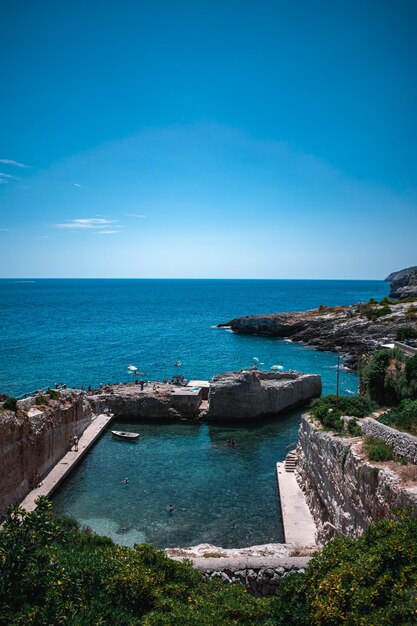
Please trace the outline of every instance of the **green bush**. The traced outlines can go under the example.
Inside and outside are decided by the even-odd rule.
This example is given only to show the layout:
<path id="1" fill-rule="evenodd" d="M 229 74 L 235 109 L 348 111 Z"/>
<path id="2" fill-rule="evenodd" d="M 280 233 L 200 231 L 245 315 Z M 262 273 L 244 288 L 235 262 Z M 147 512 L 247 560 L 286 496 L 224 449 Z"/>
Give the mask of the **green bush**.
<path id="1" fill-rule="evenodd" d="M 412 434 L 417 436 L 417 400 L 404 400 L 399 406 L 392 409 L 380 417 L 379 421 L 384 424 L 402 430 L 409 432 Z"/>
<path id="2" fill-rule="evenodd" d="M 16 412 L 17 408 L 17 399 L 14 397 L 8 396 L 10 397 L 7 397 L 3 404 L 3 409 L 10 410 Z"/>
<path id="3" fill-rule="evenodd" d="M 417 399 L 417 355 L 407 359 L 405 366 L 405 376 L 407 387 L 407 395 L 412 399 Z"/>
<path id="4" fill-rule="evenodd" d="M 305 574 L 294 574 L 280 580 L 277 597 L 260 599 L 252 596 L 241 586 L 212 580 L 205 584 L 200 574 L 187 563 L 171 561 L 165 554 L 145 545 L 128 548 L 116 546 L 111 540 L 81 529 L 74 520 L 53 516 L 49 501 L 39 497 L 37 510 L 28 514 L 17 506 L 12 509 L 0 534 L 0 626 L 53 626 L 59 624 L 74 626 L 100 625 L 123 626 L 230 626 L 238 624 L 249 626 L 336 626 L 340 624 L 371 626 L 405 625 L 415 623 L 417 572 L 417 519 L 403 516 L 395 521 L 383 521 L 369 527 L 360 539 L 338 538 L 330 542 L 310 561 Z"/>
<path id="5" fill-rule="evenodd" d="M 367 453 L 369 460 L 374 461 L 380 462 L 394 460 L 395 456 L 394 453 L 393 446 L 378 438 L 373 436 L 367 436 L 364 440 L 365 445 Z"/>
<path id="6" fill-rule="evenodd" d="M 405 340 L 417 338 L 417 329 L 412 327 L 402 327 L 397 330 L 395 340 L 401 342 Z"/>
<path id="7" fill-rule="evenodd" d="M 35 398 L 35 404 L 39 406 L 46 405 L 48 404 L 48 397 L 45 395 L 40 395 Z"/>
<path id="8" fill-rule="evenodd" d="M 201 574 L 187 563 L 173 561 L 160 552 L 147 545 L 140 545 L 130 548 L 116 546 L 110 539 L 96 536 L 90 531 L 81 529 L 73 520 L 54 516 L 49 502 L 44 498 L 39 498 L 37 511 L 27 513 L 18 507 L 12 509 L 0 534 L 0 626 L 8 626 L 34 624 L 42 626 L 66 623 L 79 626 L 92 624 L 132 626 L 138 624 L 189 624 L 254 624 L 272 626 L 275 599 L 254 599 L 241 585 L 227 585 L 218 581 L 203 582 Z"/>
<path id="9" fill-rule="evenodd" d="M 406 367 L 405 362 L 407 358 L 400 350 L 381 349 L 374 352 L 367 362 L 363 364 L 360 370 L 361 392 L 372 400 L 383 406 L 397 406 L 409 393 L 405 372 Z"/>
<path id="10" fill-rule="evenodd" d="M 49 390 L 47 393 L 51 399 L 55 400 L 59 400 L 60 399 L 60 395 L 59 391 L 53 390 Z"/>
<path id="11" fill-rule="evenodd" d="M 389 300 L 385 297 L 379 304 L 375 299 L 371 298 L 365 305 L 361 306 L 360 313 L 371 321 L 375 321 L 379 318 L 391 314 L 392 310 L 389 305 Z"/>
<path id="12" fill-rule="evenodd" d="M 310 624 L 317 626 L 340 626 L 340 624 L 368 626 L 377 626 L 408 625 L 415 624 L 417 605 L 415 592 L 417 583 L 417 519 L 404 516 L 396 521 L 382 521 L 371 525 L 359 539 L 339 537 L 328 543 L 312 560 L 308 566 L 305 577 L 305 593 Z M 290 605 L 294 596 L 287 594 L 287 601 Z M 288 625 L 298 623 L 287 621 Z"/>
<path id="13" fill-rule="evenodd" d="M 361 436 L 362 432 L 361 428 L 356 420 L 351 420 L 348 422 L 347 429 L 349 434 L 354 437 Z"/>
<path id="14" fill-rule="evenodd" d="M 338 396 L 331 394 L 312 401 L 310 411 L 313 417 L 321 422 L 326 428 L 340 432 L 343 430 L 343 423 L 340 416 L 350 416 L 362 418 L 376 410 L 377 405 L 369 399 L 362 396 L 346 397 L 348 396 Z"/>

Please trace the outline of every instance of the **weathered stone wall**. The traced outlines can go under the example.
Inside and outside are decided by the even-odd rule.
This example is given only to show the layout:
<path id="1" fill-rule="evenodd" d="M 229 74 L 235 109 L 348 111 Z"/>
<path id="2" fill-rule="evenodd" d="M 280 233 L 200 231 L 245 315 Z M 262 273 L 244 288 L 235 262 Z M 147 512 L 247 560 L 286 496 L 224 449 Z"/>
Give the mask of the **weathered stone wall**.
<path id="1" fill-rule="evenodd" d="M 80 436 L 91 421 L 93 416 L 91 407 L 84 395 L 67 391 L 59 401 L 50 400 L 47 406 L 35 406 L 35 398 L 19 401 L 17 413 L 9 411 L 0 411 L 0 515 L 3 515 L 11 504 L 20 502 L 32 488 L 39 477 L 43 477 L 68 450 L 70 438 L 75 435 Z"/>
<path id="2" fill-rule="evenodd" d="M 379 438 L 392 445 L 396 454 L 416 464 L 417 462 L 417 437 L 407 433 L 396 430 L 371 418 L 366 418 L 358 421 L 362 429 L 362 433 L 366 435 L 371 435 Z"/>
<path id="3" fill-rule="evenodd" d="M 305 404 L 311 399 L 320 395 L 322 387 L 320 375 L 303 374 L 296 372 L 269 372 L 253 370 L 244 370 L 239 372 L 226 373 L 214 377 L 211 382 L 209 394 L 209 408 L 207 414 L 207 418 L 233 418 L 237 419 L 252 418 L 263 415 L 275 414 L 293 407 Z"/>
<path id="4" fill-rule="evenodd" d="M 417 512 L 417 487 L 403 486 L 399 476 L 395 471 L 367 461 L 361 454 L 361 440 L 344 438 L 319 430 L 304 414 L 299 432 L 297 477 L 300 485 L 305 493 L 307 502 L 315 520 L 318 529 L 317 540 L 322 542 L 335 535 L 358 536 L 374 521 L 392 516 L 393 509 L 410 508 Z"/>
<path id="5" fill-rule="evenodd" d="M 115 417 L 119 417 L 133 419 L 179 419 L 182 415 L 172 406 L 171 397 L 171 388 L 167 385 L 160 385 L 158 390 L 154 390 L 152 385 L 147 385 L 141 393 L 140 387 L 135 385 L 115 385 L 103 390 L 100 394 L 89 396 L 89 401 L 95 413 L 100 413 L 105 410 L 113 413 Z"/>
<path id="6" fill-rule="evenodd" d="M 252 595 L 259 597 L 270 596 L 276 594 L 280 579 L 297 572 L 304 572 L 311 557 L 285 557 L 287 558 L 253 559 L 237 559 L 215 558 L 198 559 L 193 562 L 194 567 L 201 571 L 205 580 L 219 578 L 227 583 L 237 582 L 245 586 Z"/>

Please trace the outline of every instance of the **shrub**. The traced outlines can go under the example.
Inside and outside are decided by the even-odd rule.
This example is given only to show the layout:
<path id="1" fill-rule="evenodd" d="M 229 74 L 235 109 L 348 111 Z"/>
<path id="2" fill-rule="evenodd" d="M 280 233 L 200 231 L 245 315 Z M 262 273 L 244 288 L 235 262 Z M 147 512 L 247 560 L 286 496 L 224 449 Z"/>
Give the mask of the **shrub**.
<path id="1" fill-rule="evenodd" d="M 321 422 L 326 428 L 341 432 L 343 429 L 343 423 L 340 417 L 346 415 L 360 418 L 370 414 L 377 408 L 376 404 L 367 398 L 360 396 L 348 397 L 331 394 L 315 400 L 311 404 L 310 411 L 313 417 Z"/>
<path id="2" fill-rule="evenodd" d="M 417 583 L 417 518 L 402 516 L 398 520 L 376 522 L 369 527 L 359 539 L 339 537 L 326 544 L 321 552 L 314 556 L 307 568 L 305 578 L 305 592 L 310 623 L 316 626 L 338 626 L 342 624 L 368 626 L 390 626 L 394 624 L 403 625 L 415 623 L 416 608 L 415 590 Z M 287 600 L 290 604 L 294 595 L 288 594 Z M 288 620 L 287 624 L 297 624 Z"/>
<path id="3" fill-rule="evenodd" d="M 417 338 L 417 329 L 412 327 L 402 327 L 397 330 L 395 338 L 396 340 L 401 342 L 405 340 Z"/>
<path id="4" fill-rule="evenodd" d="M 14 397 L 10 396 L 8 397 L 7 397 L 3 404 L 3 409 L 10 410 L 16 412 L 17 408 L 17 399 Z"/>
<path id="5" fill-rule="evenodd" d="M 348 433 L 352 436 L 361 436 L 362 432 L 362 430 L 357 421 L 352 419 L 348 423 L 347 427 Z"/>
<path id="6" fill-rule="evenodd" d="M 369 320 L 374 321 L 379 318 L 391 314 L 392 310 L 389 305 L 390 301 L 385 297 L 379 304 L 375 299 L 371 298 L 368 303 L 362 306 L 360 310 L 361 315 L 366 316 Z"/>
<path id="7" fill-rule="evenodd" d="M 35 404 L 39 406 L 48 404 L 48 397 L 44 395 L 40 395 L 35 398 Z"/>
<path id="8" fill-rule="evenodd" d="M 408 308 L 409 309 L 405 312 L 405 316 L 413 318 L 417 317 L 417 308 L 416 306 L 412 306 Z"/>
<path id="9" fill-rule="evenodd" d="M 407 357 L 399 350 L 382 349 L 374 352 L 367 362 L 362 366 L 360 371 L 361 387 L 361 392 L 372 400 L 383 406 L 395 406 L 399 404 L 403 398 L 408 395 L 408 388 L 405 376 L 405 361 Z"/>
<path id="10" fill-rule="evenodd" d="M 394 453 L 393 446 L 378 438 L 373 436 L 367 436 L 364 440 L 365 445 L 367 453 L 369 460 L 378 462 L 393 460 L 395 456 Z"/>
<path id="11" fill-rule="evenodd" d="M 60 399 L 60 395 L 59 391 L 53 390 L 49 390 L 47 393 L 51 399 L 55 400 L 59 400 Z"/>
<path id="12" fill-rule="evenodd" d="M 417 399 L 417 355 L 407 359 L 405 366 L 405 377 L 407 386 L 408 396 L 413 399 Z"/>
<path id="13" fill-rule="evenodd" d="M 392 409 L 380 417 L 379 421 L 384 424 L 402 430 L 409 432 L 417 436 L 417 400 L 404 400 L 399 406 Z"/>

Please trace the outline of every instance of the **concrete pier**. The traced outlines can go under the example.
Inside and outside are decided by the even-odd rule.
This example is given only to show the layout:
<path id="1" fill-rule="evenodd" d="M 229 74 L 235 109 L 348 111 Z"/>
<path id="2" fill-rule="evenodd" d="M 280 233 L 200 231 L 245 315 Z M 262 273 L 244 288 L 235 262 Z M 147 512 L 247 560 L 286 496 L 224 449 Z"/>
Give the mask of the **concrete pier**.
<path id="1" fill-rule="evenodd" d="M 36 488 L 31 491 L 21 503 L 21 506 L 28 511 L 32 511 L 36 508 L 35 501 L 39 496 L 50 496 L 57 488 L 64 479 L 81 460 L 92 446 L 113 418 L 113 414 L 99 414 L 85 430 L 81 436 L 78 443 L 78 451 L 69 451 L 53 468 L 45 477 Z"/>
<path id="2" fill-rule="evenodd" d="M 312 547 L 316 545 L 315 536 L 316 527 L 312 516 L 307 505 L 304 495 L 296 480 L 294 472 L 285 471 L 285 462 L 279 462 L 276 466 L 281 506 L 285 543 L 299 546 Z"/>

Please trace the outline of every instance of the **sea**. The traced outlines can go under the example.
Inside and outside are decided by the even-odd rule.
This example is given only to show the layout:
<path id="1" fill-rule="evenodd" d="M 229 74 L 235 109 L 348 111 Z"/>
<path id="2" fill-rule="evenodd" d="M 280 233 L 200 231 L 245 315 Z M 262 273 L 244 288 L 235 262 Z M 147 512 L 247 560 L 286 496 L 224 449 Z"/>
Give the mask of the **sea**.
<path id="1" fill-rule="evenodd" d="M 75 387 L 112 383 L 129 380 L 128 365 L 135 365 L 146 379 L 158 380 L 180 374 L 187 378 L 207 379 L 220 372 L 238 370 L 258 363 L 259 367 L 267 369 L 274 365 L 282 365 L 286 368 L 322 374 L 325 393 L 334 390 L 335 355 L 279 339 L 241 336 L 215 326 L 238 316 L 254 314 L 304 310 L 322 305 L 347 305 L 373 297 L 381 298 L 388 294 L 389 284 L 383 281 L 281 280 L 240 280 L 42 279 L 0 279 L 0 392 L 16 396 L 60 383 Z M 356 378 L 346 375 L 342 382 L 347 391 L 355 390 Z"/>
<path id="2" fill-rule="evenodd" d="M 189 379 L 208 379 L 221 372 L 256 366 L 268 370 L 274 365 L 322 375 L 324 393 L 336 392 L 337 355 L 281 339 L 238 335 L 215 326 L 241 315 L 303 310 L 324 305 L 350 304 L 388 295 L 388 283 L 378 281 L 225 280 L 26 280 L 0 280 L 0 392 L 16 396 L 60 382 L 76 387 L 132 380 L 127 365 L 138 366 L 141 376 L 154 381 L 180 374 Z M 275 466 L 296 444 L 302 408 L 273 417 L 244 424 L 117 422 L 111 428 L 141 433 L 137 444 L 115 440 L 108 430 L 52 497 L 56 512 L 68 515 L 100 534 L 110 536 L 116 543 L 129 546 L 146 542 L 158 548 L 194 546 L 203 543 L 230 549 L 284 541 Z M 358 377 L 342 367 L 340 374 L 340 392 L 347 395 L 357 393 Z M 229 438 L 235 439 L 235 447 L 226 446 Z"/>

